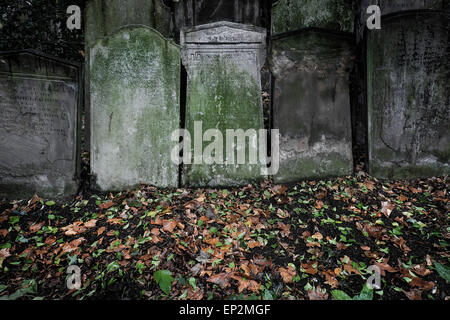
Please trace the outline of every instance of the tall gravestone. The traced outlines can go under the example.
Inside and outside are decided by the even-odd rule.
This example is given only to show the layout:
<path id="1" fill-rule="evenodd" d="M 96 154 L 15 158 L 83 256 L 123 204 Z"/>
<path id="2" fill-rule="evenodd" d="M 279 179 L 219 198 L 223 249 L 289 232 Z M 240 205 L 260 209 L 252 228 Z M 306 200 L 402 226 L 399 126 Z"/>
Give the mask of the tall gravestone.
<path id="1" fill-rule="evenodd" d="M 194 27 L 181 33 L 182 59 L 188 75 L 187 89 L 186 128 L 195 140 L 195 122 L 201 122 L 202 128 L 201 135 L 209 129 L 219 129 L 225 141 L 227 130 L 235 130 L 242 129 L 242 131 L 263 129 L 263 117 L 261 95 L 261 81 L 260 70 L 265 58 L 265 51 L 266 31 L 262 28 L 228 22 L 220 22 Z M 224 159 L 224 164 L 209 164 L 201 163 L 185 164 L 183 174 L 183 183 L 192 186 L 222 186 L 242 185 L 261 179 L 261 163 L 251 164 L 248 152 L 247 153 L 245 164 L 239 164 L 237 159 Z M 248 142 L 246 146 L 247 151 L 258 146 Z M 226 155 L 225 144 L 231 142 L 226 140 L 222 153 Z M 202 147 L 206 147 L 212 142 L 205 142 Z"/>
<path id="2" fill-rule="evenodd" d="M 450 154 L 450 97 L 449 93 L 450 87 L 449 77 L 450 69 L 449 18 L 442 12 L 410 12 L 396 14 L 382 19 L 382 29 L 367 32 L 367 71 L 369 167 L 370 174 L 382 178 L 410 178 L 445 175 L 450 172 L 449 160 Z"/>
<path id="3" fill-rule="evenodd" d="M 97 42 L 114 33 L 121 28 L 132 25 L 138 25 L 150 27 L 158 31 L 167 38 L 173 36 L 173 22 L 171 10 L 167 5 L 168 0 L 87 0 L 85 6 L 85 57 L 86 65 L 89 65 L 90 55 L 90 50 Z M 86 127 L 87 144 L 89 144 L 90 128 L 89 124 L 90 114 L 90 91 L 89 68 L 85 68 L 85 104 L 87 124 Z"/>
<path id="4" fill-rule="evenodd" d="M 352 32 L 354 23 L 354 7 L 353 0 L 304 0 L 300 1 L 284 0 L 279 0 L 272 6 L 272 34 L 279 34 L 304 28 L 313 27 L 346 32 Z"/>
<path id="5" fill-rule="evenodd" d="M 141 26 L 128 26 L 120 29 L 111 35 L 97 42 L 91 47 L 89 64 L 90 80 L 91 134 L 91 172 L 97 189 L 104 190 L 121 190 L 143 183 L 154 185 L 160 187 L 176 187 L 178 183 L 178 165 L 171 162 L 171 150 L 177 145 L 171 141 L 171 133 L 178 129 L 180 124 L 180 48 L 152 28 Z"/>
<path id="6" fill-rule="evenodd" d="M 277 183 L 292 182 L 307 178 L 322 178 L 352 174 L 353 167 L 351 121 L 350 106 L 350 72 L 352 68 L 354 44 L 352 37 L 354 9 L 351 1 L 344 0 L 296 1 L 279 0 L 273 7 L 272 16 L 272 34 L 269 60 L 273 77 L 273 119 L 274 127 L 280 130 L 280 171 L 273 177 Z"/>
<path id="7" fill-rule="evenodd" d="M 79 81 L 79 66 L 33 51 L 0 53 L 0 197 L 15 198 L 29 197 L 36 194 L 42 197 L 62 197 L 75 194 L 78 188 L 77 183 L 79 164 L 79 149 L 78 136 L 80 92 Z"/>
<path id="8" fill-rule="evenodd" d="M 293 182 L 307 178 L 319 178 L 352 174 L 353 167 L 350 107 L 349 74 L 352 62 L 353 41 L 351 35 L 344 33 L 304 29 L 297 32 L 276 36 L 271 39 L 270 65 L 274 77 L 273 110 L 274 127 L 280 130 L 280 169 L 274 178 L 277 183 Z"/>

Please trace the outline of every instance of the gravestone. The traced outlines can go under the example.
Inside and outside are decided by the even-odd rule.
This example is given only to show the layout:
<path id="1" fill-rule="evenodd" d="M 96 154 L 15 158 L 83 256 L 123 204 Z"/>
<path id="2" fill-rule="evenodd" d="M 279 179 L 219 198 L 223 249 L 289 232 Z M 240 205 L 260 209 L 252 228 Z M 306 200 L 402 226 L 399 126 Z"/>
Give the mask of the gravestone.
<path id="1" fill-rule="evenodd" d="M 308 178 L 322 178 L 347 175 L 351 174 L 353 169 L 350 106 L 349 73 L 352 66 L 353 43 L 351 34 L 336 32 L 304 29 L 296 32 L 272 37 L 271 42 L 270 65 L 274 77 L 273 110 L 274 127 L 280 130 L 280 170 L 274 177 L 276 183 L 293 182 Z"/>
<path id="2" fill-rule="evenodd" d="M 91 49 L 89 69 L 90 75 L 91 137 L 91 169 L 95 188 L 102 190 L 122 190 L 143 183 L 154 185 L 158 187 L 176 187 L 178 183 L 178 165 L 171 161 L 171 151 L 176 144 L 170 140 L 172 132 L 178 129 L 180 124 L 180 48 L 152 28 L 141 26 L 128 26 L 97 42 Z"/>
<path id="3" fill-rule="evenodd" d="M 48 56 L 32 51 L 21 51 L 0 54 L 0 198 L 19 198 L 30 197 L 36 194 L 42 197 L 62 197 L 75 194 L 77 190 L 77 179 L 79 170 L 79 137 L 78 133 L 80 92 L 79 81 L 79 66 Z"/>
<path id="4" fill-rule="evenodd" d="M 87 0 L 85 6 L 85 64 L 89 65 L 91 48 L 99 41 L 112 34 L 119 29 L 131 25 L 143 25 L 157 30 L 166 37 L 173 36 L 173 24 L 171 10 L 166 4 L 169 0 L 94 0 Z M 85 132 L 87 149 L 89 149 L 89 139 L 91 129 L 89 125 L 90 121 L 90 91 L 89 68 L 85 68 L 85 88 L 84 86 L 85 94 L 86 121 L 87 123 Z"/>
<path id="5" fill-rule="evenodd" d="M 448 93 L 450 89 L 449 76 L 450 72 L 449 19 L 443 12 L 417 12 L 393 15 L 382 19 L 382 30 L 367 32 L 367 71 L 369 167 L 370 175 L 382 178 L 411 178 L 433 176 L 441 176 L 449 173 L 450 141 L 450 97 Z"/>
<path id="6" fill-rule="evenodd" d="M 279 0 L 272 6 L 272 33 L 273 35 L 310 27 L 327 29 L 337 31 L 352 32 L 354 23 L 354 9 L 353 0 L 305 0 L 299 1 L 283 0 Z"/>
<path id="7" fill-rule="evenodd" d="M 188 73 L 187 86 L 186 129 L 195 140 L 195 121 L 202 122 L 202 134 L 210 129 L 219 129 L 224 139 L 224 145 L 231 142 L 226 140 L 226 129 L 234 130 L 241 129 L 245 132 L 252 129 L 257 131 L 264 128 L 261 95 L 261 79 L 260 70 L 265 60 L 265 50 L 266 32 L 264 28 L 227 22 L 220 22 L 194 27 L 181 33 L 182 59 Z M 238 159 L 234 159 L 235 164 L 231 164 L 233 159 L 224 157 L 224 164 L 208 164 L 202 163 L 184 164 L 183 183 L 192 186 L 229 186 L 242 185 L 261 179 L 261 168 L 260 163 L 251 163 L 248 150 L 254 150 L 259 147 L 249 141 L 246 145 L 246 160 L 244 164 L 238 164 Z M 202 143 L 204 148 L 211 143 Z M 225 145 L 222 151 L 226 155 Z"/>

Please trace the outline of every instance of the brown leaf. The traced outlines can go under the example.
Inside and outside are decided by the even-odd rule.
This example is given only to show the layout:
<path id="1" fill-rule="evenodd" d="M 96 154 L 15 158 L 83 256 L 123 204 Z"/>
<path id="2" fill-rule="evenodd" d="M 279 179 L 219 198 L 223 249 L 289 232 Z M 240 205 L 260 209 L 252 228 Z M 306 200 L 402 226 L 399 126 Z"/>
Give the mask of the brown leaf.
<path id="1" fill-rule="evenodd" d="M 85 238 L 81 237 L 70 242 L 71 243 L 66 243 L 62 245 L 62 254 L 67 253 L 69 253 L 76 250 L 78 248 L 81 243 L 85 241 Z"/>
<path id="2" fill-rule="evenodd" d="M 395 207 L 393 204 L 388 201 L 384 201 L 386 202 L 381 202 L 381 211 L 388 219 L 392 211 Z"/>
<path id="3" fill-rule="evenodd" d="M 97 231 L 97 235 L 99 236 L 104 233 L 104 231 L 107 229 L 104 227 L 100 227 Z"/>
<path id="4" fill-rule="evenodd" d="M 3 235 L 1 236 L 6 237 L 8 233 L 8 230 L 6 229 L 1 229 L 0 231 L 0 235 Z"/>
<path id="5" fill-rule="evenodd" d="M 303 263 L 301 264 L 303 268 L 304 268 L 306 273 L 313 275 L 317 274 L 318 270 L 317 271 L 317 262 L 309 262 L 307 263 Z M 316 267 L 314 267 L 315 265 Z"/>
<path id="6" fill-rule="evenodd" d="M 324 289 L 323 292 L 319 285 L 316 289 L 312 289 L 308 290 L 308 296 L 310 300 L 327 300 L 328 298 L 328 293 Z"/>
<path id="7" fill-rule="evenodd" d="M 90 220 L 83 225 L 87 228 L 94 228 L 96 225 L 97 220 L 95 219 L 91 219 L 93 220 Z"/>
<path id="8" fill-rule="evenodd" d="M 412 289 L 408 292 L 407 293 L 404 289 L 403 292 L 406 296 L 407 296 L 409 300 L 422 300 L 422 291 L 418 289 Z"/>
<path id="9" fill-rule="evenodd" d="M 260 242 L 258 241 L 257 241 L 251 240 L 253 241 L 249 241 L 247 244 L 249 248 L 253 249 L 253 248 L 262 246 Z"/>
<path id="10" fill-rule="evenodd" d="M 246 289 L 256 293 L 260 293 L 259 292 L 261 285 L 257 282 L 253 280 L 249 280 L 239 276 L 234 276 L 234 275 L 231 277 L 239 282 L 238 292 L 241 293 Z"/>
<path id="11" fill-rule="evenodd" d="M 1 249 L 0 252 L 0 266 L 1 268 L 3 261 L 8 257 L 12 255 L 9 252 L 9 248 L 7 249 Z"/>
<path id="12" fill-rule="evenodd" d="M 29 227 L 31 233 L 36 233 L 38 231 L 44 226 L 45 222 L 40 222 L 42 223 L 35 224 L 31 226 L 30 225 L 30 229 Z"/>
<path id="13" fill-rule="evenodd" d="M 386 271 L 392 273 L 398 272 L 399 271 L 395 269 L 388 264 L 388 262 L 389 258 L 384 258 L 386 259 L 383 259 L 382 263 L 375 262 L 375 266 L 376 265 L 380 268 L 381 272 L 381 275 L 384 276 L 386 275 Z"/>
<path id="14" fill-rule="evenodd" d="M 320 233 L 318 232 L 311 236 L 312 238 L 317 240 L 321 240 L 323 239 L 323 235 Z"/>
<path id="15" fill-rule="evenodd" d="M 207 281 L 218 285 L 224 288 L 228 287 L 230 285 L 229 282 L 233 274 L 231 273 L 222 273 L 209 277 Z"/>
<path id="16" fill-rule="evenodd" d="M 163 223 L 163 230 L 169 232 L 173 232 L 173 231 L 177 225 L 177 222 L 173 220 L 164 220 Z"/>
<path id="17" fill-rule="evenodd" d="M 199 301 L 197 300 L 202 300 L 202 299 L 204 295 L 203 291 L 199 288 L 197 287 L 195 291 L 194 290 L 192 287 L 189 287 L 187 297 L 188 300 L 194 300 Z"/>
<path id="18" fill-rule="evenodd" d="M 293 267 L 292 266 L 288 266 L 288 268 L 280 268 L 279 271 L 282 278 L 285 283 L 291 283 L 293 279 L 297 274 L 297 273 Z"/>
<path id="19" fill-rule="evenodd" d="M 113 205 L 114 207 L 114 202 L 112 201 L 108 201 L 110 202 L 102 203 L 100 204 L 99 207 L 101 210 L 105 210 L 106 208 L 106 210 L 112 207 Z"/>

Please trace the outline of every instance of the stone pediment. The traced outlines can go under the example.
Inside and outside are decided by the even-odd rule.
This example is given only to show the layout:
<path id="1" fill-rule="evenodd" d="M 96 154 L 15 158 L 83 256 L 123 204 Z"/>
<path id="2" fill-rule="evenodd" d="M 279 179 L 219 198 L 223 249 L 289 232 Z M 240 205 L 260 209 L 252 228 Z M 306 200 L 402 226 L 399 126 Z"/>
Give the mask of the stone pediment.
<path id="1" fill-rule="evenodd" d="M 265 42 L 266 30 L 263 28 L 236 23 L 228 22 L 218 22 L 195 27 L 186 30 L 181 32 L 181 44 L 242 44 L 261 43 Z"/>

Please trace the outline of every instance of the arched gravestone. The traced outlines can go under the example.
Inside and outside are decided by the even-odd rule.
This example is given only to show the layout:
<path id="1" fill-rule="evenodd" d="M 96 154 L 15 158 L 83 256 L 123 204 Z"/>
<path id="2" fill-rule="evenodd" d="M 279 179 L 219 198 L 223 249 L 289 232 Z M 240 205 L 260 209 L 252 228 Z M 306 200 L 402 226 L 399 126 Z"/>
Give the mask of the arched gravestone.
<path id="1" fill-rule="evenodd" d="M 353 40 L 351 34 L 309 28 L 272 37 L 270 59 L 271 70 L 274 76 L 273 109 L 274 127 L 280 130 L 280 170 L 274 177 L 277 183 L 295 182 L 307 178 L 319 178 L 352 174 L 353 167 L 350 107 L 349 74 L 352 64 Z"/>
<path id="2" fill-rule="evenodd" d="M 91 140 L 91 170 L 96 187 L 101 190 L 121 190 L 141 183 L 145 183 L 161 187 L 176 187 L 178 183 L 178 166 L 171 161 L 170 153 L 176 144 L 171 141 L 171 133 L 179 128 L 180 120 L 180 48 L 171 41 L 167 40 L 154 29 L 141 26 L 129 26 L 121 29 L 112 35 L 96 43 L 91 50 L 89 67 L 90 71 Z"/>
<path id="3" fill-rule="evenodd" d="M 196 121 L 202 122 L 202 134 L 209 129 L 219 129 L 222 134 L 224 141 L 223 155 L 225 160 L 226 153 L 225 144 L 231 142 L 226 140 L 226 129 L 241 129 L 245 131 L 252 129 L 257 131 L 264 128 L 261 95 L 261 81 L 260 70 L 265 60 L 265 52 L 266 30 L 262 28 L 228 22 L 220 22 L 199 26 L 185 31 L 181 33 L 182 59 L 188 73 L 187 88 L 186 127 L 194 140 Z M 183 174 L 183 183 L 192 186 L 226 186 L 241 185 L 262 179 L 260 163 L 250 164 L 248 152 L 246 150 L 246 164 L 233 164 L 185 164 Z M 203 148 L 211 144 L 211 142 L 204 142 Z M 249 143 L 245 146 L 249 149 Z"/>
<path id="4" fill-rule="evenodd" d="M 303 0 L 299 1 L 285 0 L 279 0 L 272 6 L 272 33 L 273 35 L 287 32 L 309 27 L 314 27 L 346 32 L 352 32 L 354 23 L 354 9 L 353 0 Z"/>
<path id="5" fill-rule="evenodd" d="M 35 193 L 42 197 L 60 197 L 74 195 L 78 189 L 77 181 L 79 170 L 79 107 L 81 92 L 79 85 L 80 74 L 79 66 L 33 51 L 20 51 L 0 54 L 0 197 L 17 198 L 32 197 Z"/>
<path id="6" fill-rule="evenodd" d="M 370 174 L 382 178 L 409 178 L 433 176 L 441 176 L 450 172 L 449 160 L 450 152 L 450 94 L 450 68 L 449 19 L 443 12 L 411 12 L 397 14 L 382 19 L 382 30 L 367 31 L 367 70 L 369 169 Z"/>
<path id="7" fill-rule="evenodd" d="M 114 33 L 119 29 L 129 25 L 141 25 L 153 28 L 162 34 L 166 37 L 173 37 L 173 25 L 171 9 L 166 5 L 168 0 L 87 0 L 85 7 L 85 64 L 89 66 L 90 54 L 90 50 L 97 42 Z M 89 68 L 85 68 L 85 101 L 86 117 L 87 123 L 90 123 L 89 102 L 90 104 L 90 79 Z M 85 134 L 87 142 L 87 146 L 89 149 L 89 140 L 91 128 L 87 124 Z"/>

